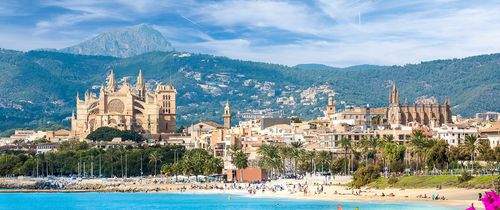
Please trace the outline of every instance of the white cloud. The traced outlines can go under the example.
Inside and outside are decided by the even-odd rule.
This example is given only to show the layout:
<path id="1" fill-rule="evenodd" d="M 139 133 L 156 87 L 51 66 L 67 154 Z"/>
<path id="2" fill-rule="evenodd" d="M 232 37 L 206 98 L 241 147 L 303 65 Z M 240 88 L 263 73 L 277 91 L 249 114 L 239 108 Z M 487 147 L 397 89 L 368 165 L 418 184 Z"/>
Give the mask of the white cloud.
<path id="1" fill-rule="evenodd" d="M 241 0 L 229 1 L 167 1 L 158 3 L 152 0 L 140 1 L 124 0 L 102 1 L 93 0 L 83 2 L 66 0 L 58 1 L 43 1 L 45 6 L 56 6 L 65 8 L 71 11 L 52 16 L 43 17 L 38 20 L 35 28 L 28 26 L 18 29 L 1 26 L 0 46 L 17 49 L 30 49 L 42 47 L 61 47 L 103 31 L 109 30 L 112 25 L 102 26 L 98 24 L 90 30 L 80 29 L 80 25 L 90 22 L 118 21 L 120 26 L 165 17 L 174 16 L 183 22 L 153 21 L 153 25 L 163 33 L 173 44 L 176 49 L 222 55 L 235 58 L 293 65 L 301 63 L 322 63 L 337 66 L 343 66 L 359 64 L 399 64 L 414 63 L 425 60 L 461 57 L 479 54 L 500 52 L 500 8 L 500 4 L 494 1 L 469 2 L 444 0 L 403 2 L 397 1 L 382 1 L 340 0 L 336 1 L 320 0 L 313 2 L 287 1 L 245 1 Z M 6 10 L 6 4 L 0 4 L 0 13 Z M 358 24 L 358 14 L 361 14 L 361 24 Z"/>
<path id="2" fill-rule="evenodd" d="M 245 28 L 250 28 L 256 30 L 260 28 L 274 28 L 299 33 L 318 34 L 323 33 L 328 29 L 328 25 L 318 16 L 316 16 L 317 12 L 313 10 L 309 7 L 303 4 L 281 1 L 246 1 L 238 0 L 236 1 L 223 1 L 203 6 L 193 11 L 193 15 L 198 18 L 196 22 L 201 22 L 207 24 L 213 24 L 222 26 L 233 27 L 239 26 Z"/>

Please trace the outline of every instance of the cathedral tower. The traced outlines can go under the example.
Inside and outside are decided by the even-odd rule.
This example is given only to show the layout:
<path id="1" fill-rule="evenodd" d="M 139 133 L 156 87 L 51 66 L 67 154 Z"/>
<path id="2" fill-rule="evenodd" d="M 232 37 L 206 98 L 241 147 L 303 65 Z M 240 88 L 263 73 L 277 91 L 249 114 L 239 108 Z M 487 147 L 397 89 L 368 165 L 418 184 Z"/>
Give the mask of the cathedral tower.
<path id="1" fill-rule="evenodd" d="M 145 85 L 143 80 L 142 71 L 140 68 L 139 73 L 137 78 L 136 87 L 136 88 L 138 92 L 139 97 L 144 98 L 145 96 L 146 90 Z"/>
<path id="2" fill-rule="evenodd" d="M 394 125 L 401 124 L 401 109 L 400 105 L 399 94 L 395 82 L 392 87 L 392 90 L 389 97 L 389 106 L 387 111 L 387 115 L 389 123 L 389 124 Z"/>
<path id="3" fill-rule="evenodd" d="M 107 90 L 110 92 L 115 92 L 116 90 L 116 84 L 115 77 L 113 69 L 111 69 L 111 71 L 108 77 L 107 82 Z"/>
<path id="4" fill-rule="evenodd" d="M 170 85 L 158 85 L 156 91 L 157 103 L 160 108 L 158 123 L 158 133 L 172 133 L 176 131 L 176 90 Z"/>

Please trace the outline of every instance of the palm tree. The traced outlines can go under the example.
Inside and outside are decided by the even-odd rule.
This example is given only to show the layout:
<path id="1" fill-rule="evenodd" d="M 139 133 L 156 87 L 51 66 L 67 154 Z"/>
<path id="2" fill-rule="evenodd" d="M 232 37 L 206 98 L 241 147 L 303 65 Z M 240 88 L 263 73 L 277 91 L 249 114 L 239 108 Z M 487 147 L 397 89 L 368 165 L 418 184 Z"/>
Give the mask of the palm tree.
<path id="1" fill-rule="evenodd" d="M 275 170 L 280 170 L 281 168 L 281 163 L 280 158 L 278 155 L 278 150 L 276 146 L 270 145 L 265 144 L 260 147 L 257 152 L 260 156 L 259 161 L 259 166 L 267 170 L 271 171 L 270 175 L 274 177 L 274 174 Z"/>
<path id="2" fill-rule="evenodd" d="M 426 138 L 422 131 L 420 130 L 415 130 L 412 135 L 410 144 L 411 146 L 411 152 L 412 156 L 416 157 L 416 167 L 417 171 L 420 167 L 422 162 L 423 157 L 426 153 L 427 151 L 426 142 Z"/>
<path id="3" fill-rule="evenodd" d="M 240 150 L 235 153 L 233 161 L 234 163 L 234 164 L 240 171 L 240 181 L 243 182 L 243 169 L 247 168 L 248 166 L 248 158 L 247 154 L 242 151 L 243 150 Z"/>
<path id="4" fill-rule="evenodd" d="M 301 142 L 296 141 L 291 143 L 292 152 L 292 156 L 294 160 L 294 175 L 297 176 L 297 159 L 299 158 L 301 150 L 303 146 L 303 143 Z"/>
<path id="5" fill-rule="evenodd" d="M 231 144 L 230 148 L 229 146 L 229 150 L 231 158 L 232 159 L 233 159 L 235 154 L 242 148 L 236 144 Z"/>
<path id="6" fill-rule="evenodd" d="M 329 152 L 327 151 L 321 151 L 317 153 L 316 158 L 316 162 L 320 164 L 321 168 L 321 171 L 323 174 L 325 165 L 327 166 L 327 167 L 331 165 L 331 156 Z"/>
<path id="7" fill-rule="evenodd" d="M 278 147 L 278 152 L 281 159 L 284 171 L 286 174 L 289 170 L 289 168 L 287 163 L 291 161 L 289 161 L 292 157 L 293 159 L 293 148 L 288 146 Z"/>
<path id="8" fill-rule="evenodd" d="M 159 160 L 160 162 L 160 156 L 157 151 L 153 151 L 150 155 L 150 163 L 154 163 L 154 174 L 156 177 L 157 173 L 157 164 Z"/>
<path id="9" fill-rule="evenodd" d="M 344 151 L 344 165 L 346 170 L 345 171 L 346 175 L 348 174 L 349 168 L 348 170 L 347 159 L 347 154 L 352 148 L 351 139 L 350 139 L 343 137 L 342 137 L 339 142 Z"/>
<path id="10" fill-rule="evenodd" d="M 474 160 L 476 148 L 477 138 L 475 135 L 467 135 L 465 138 L 465 144 L 469 151 L 471 156 L 472 166 L 472 175 L 474 172 Z"/>

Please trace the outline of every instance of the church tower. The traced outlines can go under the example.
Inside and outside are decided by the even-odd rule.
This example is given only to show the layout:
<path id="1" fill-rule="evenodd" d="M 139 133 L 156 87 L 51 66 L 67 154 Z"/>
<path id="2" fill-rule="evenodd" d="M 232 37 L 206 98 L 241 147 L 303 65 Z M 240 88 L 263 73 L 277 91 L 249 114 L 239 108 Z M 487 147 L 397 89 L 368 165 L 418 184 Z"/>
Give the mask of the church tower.
<path id="1" fill-rule="evenodd" d="M 401 124 L 401 111 L 399 95 L 395 82 L 392 87 L 392 90 L 389 97 L 389 105 L 387 113 L 389 124 L 394 125 Z"/>
<path id="2" fill-rule="evenodd" d="M 327 106 L 326 117 L 327 119 L 332 120 L 333 118 L 333 116 L 336 112 L 336 102 L 334 98 L 334 94 L 331 94 L 330 96 L 329 94 Z"/>
<path id="3" fill-rule="evenodd" d="M 137 78 L 136 87 L 136 88 L 138 92 L 139 97 L 143 99 L 145 96 L 146 90 L 145 85 L 144 83 L 142 74 L 142 70 L 140 68 L 139 73 Z"/>
<path id="4" fill-rule="evenodd" d="M 224 120 L 224 125 L 223 125 L 225 129 L 229 129 L 231 126 L 231 117 L 232 117 L 230 109 L 229 103 L 227 100 L 224 108 L 224 112 L 223 116 Z"/>
<path id="5" fill-rule="evenodd" d="M 156 90 L 157 104 L 159 108 L 159 118 L 157 123 L 158 127 L 158 133 L 172 133 L 176 131 L 176 91 L 174 87 L 170 85 L 162 85 L 158 85 Z"/>
<path id="6" fill-rule="evenodd" d="M 116 90 L 116 84 L 115 77 L 113 69 L 111 69 L 111 71 L 108 77 L 107 82 L 107 91 L 111 92 L 115 92 Z"/>

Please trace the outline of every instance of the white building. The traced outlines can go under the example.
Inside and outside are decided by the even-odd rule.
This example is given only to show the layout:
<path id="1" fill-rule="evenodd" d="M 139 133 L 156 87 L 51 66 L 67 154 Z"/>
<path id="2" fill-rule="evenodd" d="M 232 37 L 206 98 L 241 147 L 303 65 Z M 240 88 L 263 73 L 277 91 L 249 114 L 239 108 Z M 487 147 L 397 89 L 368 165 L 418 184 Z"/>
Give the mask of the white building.
<path id="1" fill-rule="evenodd" d="M 437 137 L 444 140 L 450 145 L 454 146 L 458 146 L 459 144 L 463 144 L 465 141 L 466 136 L 471 135 L 478 135 L 478 130 L 476 127 L 470 126 L 466 124 L 446 124 L 441 127 L 437 129 Z"/>

